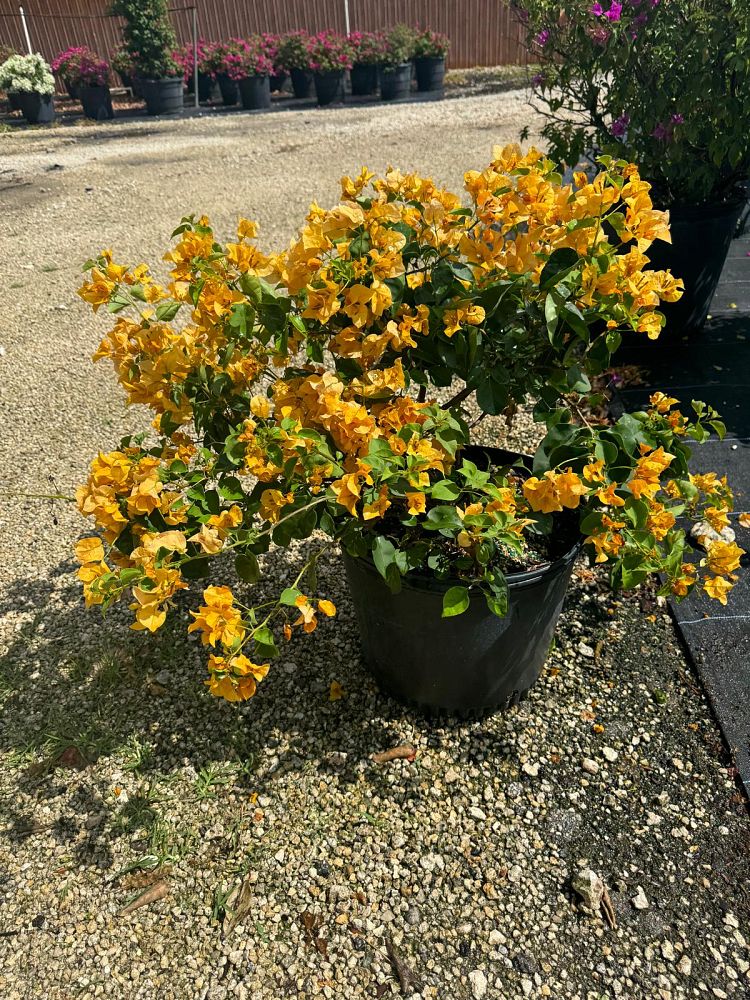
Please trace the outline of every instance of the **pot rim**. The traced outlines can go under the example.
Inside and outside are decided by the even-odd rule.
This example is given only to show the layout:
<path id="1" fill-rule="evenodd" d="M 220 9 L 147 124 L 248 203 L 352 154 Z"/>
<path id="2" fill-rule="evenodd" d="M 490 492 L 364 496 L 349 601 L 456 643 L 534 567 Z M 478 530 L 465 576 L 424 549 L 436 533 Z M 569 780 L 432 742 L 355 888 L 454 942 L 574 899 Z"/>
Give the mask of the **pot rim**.
<path id="1" fill-rule="evenodd" d="M 576 539 L 570 549 L 560 557 L 552 562 L 535 568 L 506 574 L 506 579 L 509 590 L 517 590 L 533 585 L 545 577 L 557 575 L 578 558 L 583 545 L 583 539 Z M 401 576 L 402 589 L 424 592 L 445 593 L 453 586 L 465 586 L 466 583 L 458 578 L 452 578 L 441 580 L 425 575 L 411 572 Z M 342 547 L 343 558 L 363 566 L 382 580 L 382 576 L 376 568 L 371 555 L 363 556 L 353 556 Z M 469 585 L 469 592 L 476 592 L 476 585 Z"/>
<path id="2" fill-rule="evenodd" d="M 696 203 L 685 202 L 673 204 L 666 209 L 670 214 L 670 224 L 683 221 L 692 222 L 703 220 L 728 218 L 740 211 L 747 201 L 747 194 L 739 194 L 731 200 Z M 673 218 L 673 214 L 677 214 L 677 218 Z"/>
<path id="3" fill-rule="evenodd" d="M 531 569 L 505 574 L 509 589 L 517 589 L 532 585 L 544 576 L 557 574 L 577 558 L 583 546 L 583 540 L 579 535 L 573 544 L 563 555 L 552 561 Z M 517 452 L 491 445 L 472 444 L 463 447 L 460 452 L 471 459 L 477 457 L 477 452 L 493 453 L 502 464 L 511 464 L 508 459 L 520 460 L 523 471 L 530 476 L 533 457 L 526 453 Z M 452 578 L 442 581 L 426 574 L 408 573 L 402 576 L 402 587 L 415 590 L 443 593 L 453 586 L 464 586 L 464 582 L 457 578 Z M 342 547 L 344 558 L 357 560 L 382 578 L 375 565 L 371 555 L 363 556 L 352 556 Z M 577 516 L 575 510 L 567 510 L 563 512 L 570 517 Z"/>

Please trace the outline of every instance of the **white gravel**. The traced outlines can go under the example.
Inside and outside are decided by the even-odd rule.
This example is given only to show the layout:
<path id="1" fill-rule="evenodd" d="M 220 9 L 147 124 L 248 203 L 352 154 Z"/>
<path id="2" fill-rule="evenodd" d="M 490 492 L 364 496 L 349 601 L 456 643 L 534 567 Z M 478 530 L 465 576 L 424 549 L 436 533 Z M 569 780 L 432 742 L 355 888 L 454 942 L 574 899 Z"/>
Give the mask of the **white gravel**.
<path id="1" fill-rule="evenodd" d="M 354 619 L 334 552 L 322 559 L 321 586 L 340 607 L 339 618 L 288 649 L 252 702 L 240 709 L 211 699 L 200 684 L 204 656 L 178 624 L 152 637 L 134 635 L 121 608 L 103 620 L 80 606 L 69 550 L 84 525 L 66 504 L 4 498 L 0 504 L 0 993 L 3 1000 L 65 1000 L 103 996 L 125 1000 L 372 998 L 402 995 L 387 952 L 386 938 L 411 972 L 411 997 L 574 1000 L 746 997 L 750 988 L 747 818 L 707 705 L 685 662 L 665 610 L 650 596 L 615 600 L 583 566 L 575 579 L 545 675 L 524 704 L 484 721 L 430 723 L 379 694 L 360 663 Z M 108 245 L 123 259 L 157 260 L 181 214 L 203 210 L 227 233 L 240 213 L 260 220 L 268 244 L 288 238 L 311 198 L 331 201 L 339 173 L 394 163 L 457 185 L 464 168 L 486 162 L 492 143 L 512 140 L 531 114 L 519 92 L 436 104 L 53 130 L 0 138 L 0 480 L 0 493 L 71 491 L 97 448 L 110 448 L 124 431 L 145 426 L 144 413 L 125 411 L 110 369 L 88 361 L 104 328 L 75 297 L 80 262 Z M 571 880 L 588 868 L 609 888 L 618 928 L 581 906 Z M 168 895 L 126 917 L 117 914 L 139 890 L 161 877 Z M 417 759 L 376 766 L 368 755 L 405 742 L 417 748 Z M 268 559 L 268 577 L 280 580 L 294 554 Z M 512 440 L 532 443 L 525 415 Z M 332 679 L 345 688 L 341 701 L 327 700 Z M 482 424 L 484 439 L 498 439 L 498 425 Z M 231 910 L 241 904 L 245 915 L 230 931 Z"/>

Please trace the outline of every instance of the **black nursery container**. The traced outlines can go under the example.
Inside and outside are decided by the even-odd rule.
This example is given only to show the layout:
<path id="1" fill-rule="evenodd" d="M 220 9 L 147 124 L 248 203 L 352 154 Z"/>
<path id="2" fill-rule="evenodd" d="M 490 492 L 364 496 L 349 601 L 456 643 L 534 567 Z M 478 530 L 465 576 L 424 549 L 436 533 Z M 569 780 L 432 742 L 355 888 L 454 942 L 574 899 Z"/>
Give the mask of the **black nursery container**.
<path id="1" fill-rule="evenodd" d="M 88 118 L 98 121 L 112 119 L 114 115 L 109 86 L 93 86 L 82 84 L 79 89 L 79 94 L 84 114 Z"/>
<path id="2" fill-rule="evenodd" d="M 378 68 L 377 64 L 355 63 L 350 71 L 351 93 L 355 96 L 367 96 L 377 93 L 378 85 Z"/>
<path id="3" fill-rule="evenodd" d="M 313 96 L 314 88 L 314 84 L 313 75 L 310 71 L 298 68 L 291 68 L 290 75 L 294 97 L 298 99 L 306 99 Z"/>
<path id="4" fill-rule="evenodd" d="M 152 115 L 174 114 L 181 112 L 184 106 L 183 97 L 183 89 L 184 81 L 183 76 L 166 78 L 156 80 L 152 79 L 138 79 L 138 89 L 146 104 L 147 114 Z"/>
<path id="5" fill-rule="evenodd" d="M 409 574 L 403 578 L 401 592 L 393 595 L 370 558 L 355 558 L 344 552 L 343 558 L 351 597 L 356 611 L 364 660 L 381 689 L 398 699 L 434 714 L 479 715 L 517 703 L 539 678 L 546 659 L 580 545 L 576 514 L 571 513 L 563 525 L 559 558 L 540 568 L 508 575 L 509 610 L 503 619 L 491 614 L 481 593 L 471 593 L 470 606 L 463 614 L 448 618 L 441 618 L 443 595 L 459 581 L 437 581 L 433 576 Z M 496 449 L 480 449 L 497 465 L 506 464 L 515 457 Z M 466 456 L 480 464 L 472 447 Z"/>
<path id="6" fill-rule="evenodd" d="M 22 112 L 25 119 L 29 124 L 44 124 L 51 123 L 55 117 L 54 103 L 52 95 L 41 94 L 37 92 L 19 92 L 16 95 L 18 107 Z"/>
<path id="7" fill-rule="evenodd" d="M 231 106 L 236 105 L 239 101 L 239 90 L 238 83 L 225 73 L 220 73 L 216 75 L 221 95 L 223 106 Z"/>
<path id="8" fill-rule="evenodd" d="M 699 331 L 705 323 L 744 202 L 740 200 L 722 205 L 690 206 L 675 206 L 670 211 L 671 245 L 657 239 L 647 252 L 654 270 L 670 269 L 675 276 L 683 279 L 686 291 L 676 303 L 663 303 L 658 307 L 665 315 L 666 325 L 660 339 L 665 339 Z"/>
<path id="9" fill-rule="evenodd" d="M 392 101 L 404 100 L 410 96 L 411 87 L 412 63 L 408 62 L 395 67 L 385 67 L 380 70 L 380 84 L 381 96 L 383 100 Z"/>
<path id="10" fill-rule="evenodd" d="M 442 91 L 444 87 L 444 81 L 446 66 L 445 57 L 419 57 L 414 60 L 417 84 L 417 89 L 421 92 Z"/>
<path id="11" fill-rule="evenodd" d="M 335 70 L 327 72 L 316 72 L 314 75 L 314 83 L 316 96 L 318 105 L 323 106 L 333 103 L 338 100 L 343 100 L 344 94 L 344 70 Z"/>
<path id="12" fill-rule="evenodd" d="M 243 108 L 247 110 L 265 110 L 271 107 L 271 92 L 269 75 L 245 77 L 239 81 L 239 91 Z"/>
<path id="13" fill-rule="evenodd" d="M 270 87 L 272 93 L 282 92 L 286 84 L 288 77 L 287 71 L 280 71 L 280 72 L 272 74 L 270 78 Z"/>
<path id="14" fill-rule="evenodd" d="M 198 91 L 199 103 L 207 103 L 212 99 L 215 83 L 214 78 L 209 74 L 199 70 L 198 75 Z M 186 88 L 188 94 L 194 94 L 194 83 L 193 74 L 188 75 Z"/>

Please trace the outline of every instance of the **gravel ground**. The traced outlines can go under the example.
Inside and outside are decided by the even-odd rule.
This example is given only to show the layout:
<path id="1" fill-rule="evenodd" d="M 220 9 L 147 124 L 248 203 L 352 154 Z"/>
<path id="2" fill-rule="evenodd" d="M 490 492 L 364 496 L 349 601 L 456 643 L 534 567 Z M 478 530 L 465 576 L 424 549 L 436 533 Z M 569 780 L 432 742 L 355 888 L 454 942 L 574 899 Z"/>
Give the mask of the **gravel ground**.
<path id="1" fill-rule="evenodd" d="M 651 595 L 615 600 L 584 566 L 577 572 L 544 677 L 522 705 L 483 721 L 430 723 L 379 694 L 360 663 L 353 614 L 334 553 L 321 560 L 320 588 L 338 604 L 340 616 L 286 651 L 252 702 L 240 708 L 212 700 L 200 685 L 204 656 L 179 625 L 146 638 L 129 633 L 122 608 L 102 619 L 81 607 L 69 549 L 84 525 L 66 503 L 0 502 L 0 994 L 5 1000 L 94 997 L 200 1000 L 409 996 L 453 1000 L 745 997 L 750 989 L 747 817 L 707 705 L 688 667 L 664 609 Z M 75 297 L 80 261 L 106 244 L 124 260 L 158 260 L 175 223 L 186 211 L 204 211 L 227 233 L 240 213 L 260 220 L 268 244 L 288 239 L 310 200 L 331 201 L 339 173 L 394 163 L 457 185 L 464 167 L 485 163 L 493 142 L 512 140 L 530 115 L 522 94 L 515 92 L 439 104 L 58 130 L 0 137 L 0 346 L 0 490 L 70 492 L 93 454 L 146 422 L 139 410 L 125 411 L 111 372 L 88 361 L 104 328 Z M 616 928 L 586 906 L 572 886 L 581 870 L 591 868 L 607 885 Z M 369 754 L 403 743 L 414 745 L 417 758 L 376 765 Z M 266 559 L 269 582 L 291 573 L 292 551 Z M 162 897 L 126 916 L 118 912 L 148 885 Z M 534 431 L 522 416 L 509 441 L 530 447 Z M 388 955 L 388 940 L 405 970 L 403 991 Z M 504 440 L 501 427 L 485 423 L 484 440 Z M 345 689 L 341 701 L 327 698 L 333 680 Z"/>

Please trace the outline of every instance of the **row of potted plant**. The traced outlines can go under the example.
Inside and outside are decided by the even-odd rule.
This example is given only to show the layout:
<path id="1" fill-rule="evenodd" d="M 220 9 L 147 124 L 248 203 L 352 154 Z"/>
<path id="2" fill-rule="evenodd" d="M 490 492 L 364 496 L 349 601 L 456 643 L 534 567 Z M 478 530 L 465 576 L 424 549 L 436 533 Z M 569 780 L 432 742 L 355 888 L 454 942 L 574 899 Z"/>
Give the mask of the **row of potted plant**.
<path id="1" fill-rule="evenodd" d="M 401 24 L 386 32 L 355 32 L 346 37 L 329 30 L 313 35 L 300 30 L 279 36 L 267 33 L 215 43 L 199 40 L 196 54 L 191 44 L 178 49 L 163 0 L 151 0 L 146 4 L 117 0 L 117 11 L 126 18 L 125 41 L 112 58 L 112 68 L 121 75 L 124 84 L 145 99 L 149 113 L 158 114 L 179 111 L 182 106 L 182 88 L 185 83 L 190 93 L 197 84 L 200 101 L 208 101 L 216 84 L 220 89 L 223 103 L 228 106 L 240 103 L 247 109 L 269 108 L 272 90 L 282 90 L 289 76 L 295 98 L 309 98 L 314 91 L 321 106 L 343 97 L 345 72 L 349 71 L 353 95 L 381 94 L 384 100 L 402 99 L 410 93 L 413 62 L 419 91 L 442 89 L 449 39 L 430 30 L 417 30 Z M 11 92 L 14 105 L 20 106 L 16 93 L 25 92 L 24 113 L 30 122 L 49 121 L 54 116 L 52 71 L 60 76 L 71 98 L 80 99 L 86 115 L 97 120 L 114 116 L 108 84 L 110 65 L 85 46 L 66 48 L 48 67 L 41 56 L 18 57 L 8 66 L 6 91 Z M 193 79 L 197 53 L 198 80 Z"/>
<path id="2" fill-rule="evenodd" d="M 72 47 L 62 53 L 49 65 L 40 54 L 21 55 L 14 52 L 0 63 L 0 90 L 5 91 L 12 110 L 21 110 L 26 120 L 31 124 L 48 123 L 55 119 L 54 101 L 55 82 L 53 72 L 60 75 L 71 98 L 79 100 L 87 117 L 97 120 L 113 117 L 112 105 L 108 81 L 109 64 L 86 47 Z"/>
<path id="3" fill-rule="evenodd" d="M 282 89 L 289 78 L 295 98 L 308 98 L 315 93 L 320 104 L 327 104 L 343 94 L 344 74 L 350 72 L 352 94 L 371 95 L 380 91 L 384 100 L 404 98 L 410 92 L 413 60 L 419 91 L 442 89 L 449 42 L 447 38 L 429 30 L 418 31 L 405 25 L 398 25 L 387 32 L 359 32 L 344 36 L 328 30 L 311 36 L 302 30 L 283 35 L 261 34 L 218 42 L 198 41 L 196 54 L 191 43 L 171 52 L 170 61 L 181 71 L 189 92 L 194 90 L 194 61 L 197 54 L 199 100 L 208 102 L 217 84 L 226 107 L 241 102 L 245 108 L 258 109 L 270 106 L 270 93 Z M 139 60 L 137 53 L 121 48 L 112 61 L 127 86 L 137 85 Z"/>

